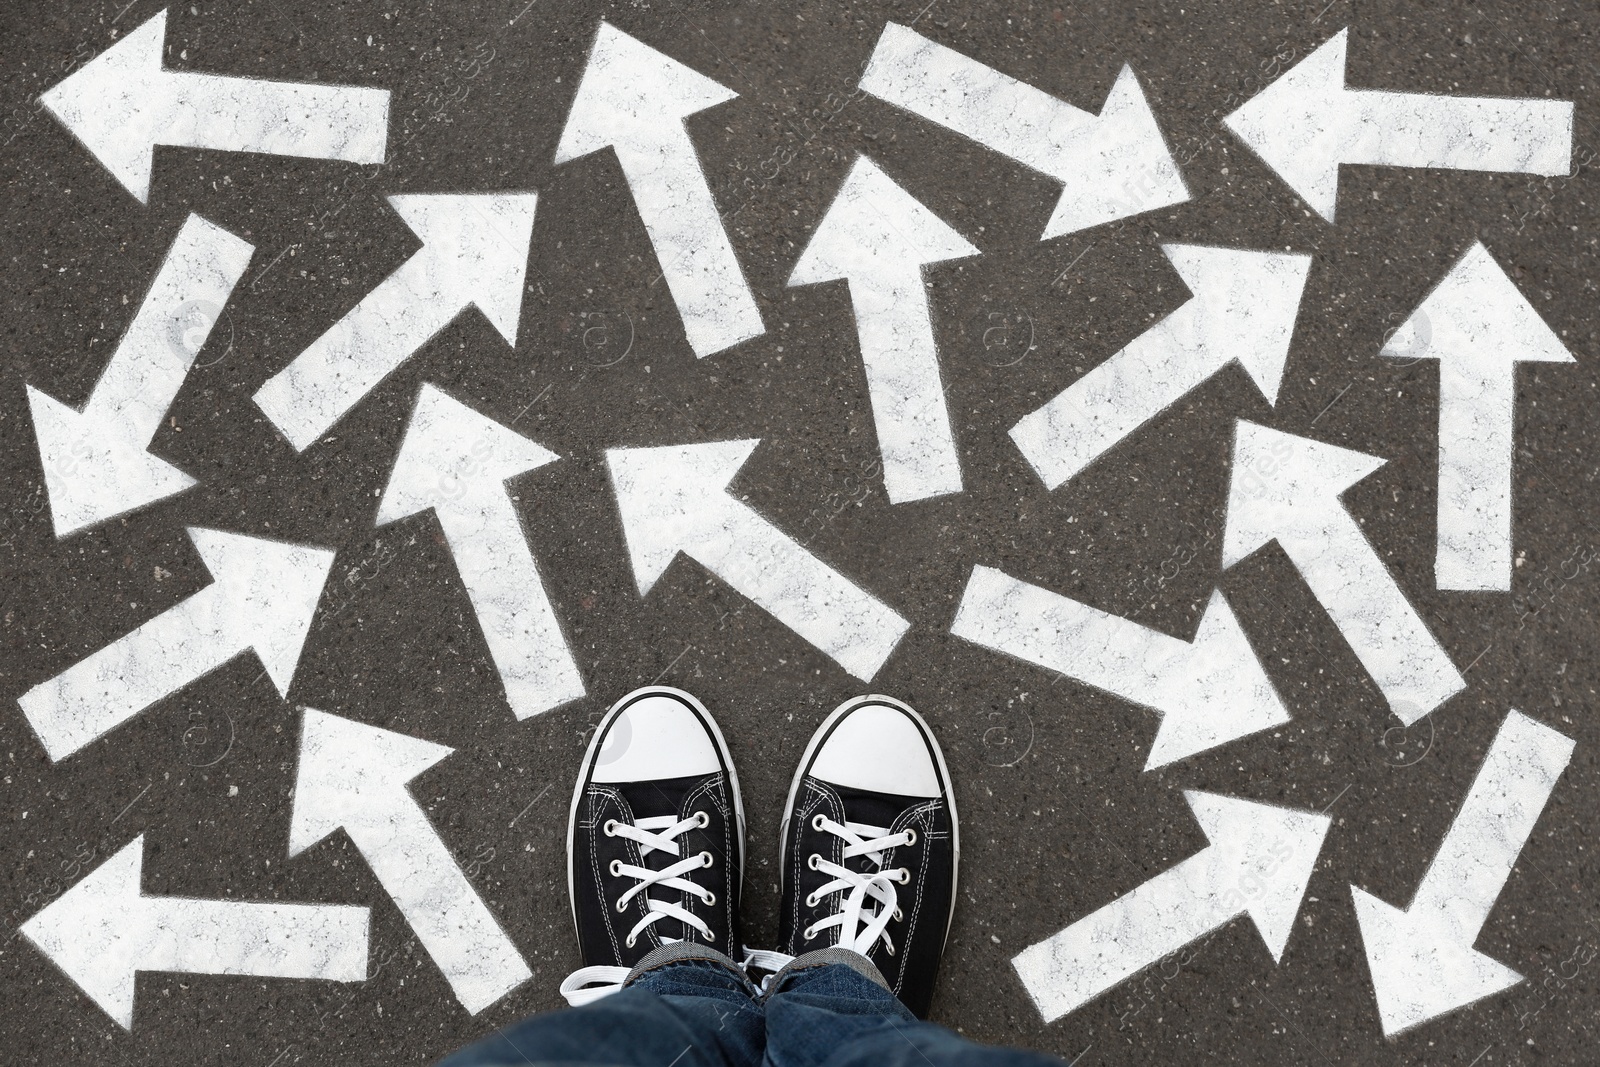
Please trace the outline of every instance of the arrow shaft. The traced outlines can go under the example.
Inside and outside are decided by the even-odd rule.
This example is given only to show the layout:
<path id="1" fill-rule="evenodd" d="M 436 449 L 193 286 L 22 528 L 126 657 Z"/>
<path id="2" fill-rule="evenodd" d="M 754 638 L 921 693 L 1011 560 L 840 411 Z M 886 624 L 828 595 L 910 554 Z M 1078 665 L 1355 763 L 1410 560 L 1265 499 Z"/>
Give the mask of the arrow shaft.
<path id="1" fill-rule="evenodd" d="M 585 695 L 581 674 L 565 639 L 511 500 L 499 487 L 487 491 L 448 485 L 440 487 L 447 494 L 460 487 L 463 495 L 455 501 L 434 505 L 516 718 L 524 719 Z"/>
<path id="2" fill-rule="evenodd" d="M 1508 590 L 1512 563 L 1511 507 L 1515 392 L 1514 367 L 1505 363 L 1478 371 L 1460 360 L 1448 359 L 1441 362 L 1436 580 L 1442 590 Z"/>
<path id="3" fill-rule="evenodd" d="M 701 358 L 764 333 L 761 317 L 734 252 L 691 141 L 682 125 L 674 123 L 650 143 L 619 142 L 614 147 L 682 320 L 691 347 Z"/>
<path id="4" fill-rule="evenodd" d="M 858 587 L 745 506 L 730 500 L 718 515 L 702 523 L 704 532 L 682 550 L 860 679 L 868 680 L 876 673 L 909 627 L 909 623 L 877 598 Z"/>
<path id="5" fill-rule="evenodd" d="M 388 118 L 389 92 L 381 89 L 271 81 L 177 71 L 163 71 L 156 91 L 169 94 L 162 122 L 151 132 L 154 143 L 215 150 L 252 152 L 363 163 L 381 163 L 385 158 Z"/>
<path id="6" fill-rule="evenodd" d="M 84 659 L 61 674 L 29 690 L 17 700 L 53 761 L 75 752 L 169 694 L 225 664 L 249 646 L 249 639 L 239 633 L 234 609 L 213 584 Z"/>
<path id="7" fill-rule="evenodd" d="M 1566 174 L 1570 168 L 1573 109 L 1571 102 L 1479 98 L 1347 89 L 1342 96 L 1340 163 L 1439 168 L 1552 175 Z"/>
<path id="8" fill-rule="evenodd" d="M 142 921 L 123 931 L 120 940 L 132 950 L 132 967 L 140 970 L 344 981 L 360 981 L 367 977 L 369 911 L 364 906 L 289 904 L 155 897 L 140 899 Z"/>
<path id="9" fill-rule="evenodd" d="M 961 491 L 959 461 L 940 374 L 926 290 L 918 269 L 914 268 L 904 277 L 851 278 L 850 287 L 883 466 L 886 491 L 893 504 Z"/>

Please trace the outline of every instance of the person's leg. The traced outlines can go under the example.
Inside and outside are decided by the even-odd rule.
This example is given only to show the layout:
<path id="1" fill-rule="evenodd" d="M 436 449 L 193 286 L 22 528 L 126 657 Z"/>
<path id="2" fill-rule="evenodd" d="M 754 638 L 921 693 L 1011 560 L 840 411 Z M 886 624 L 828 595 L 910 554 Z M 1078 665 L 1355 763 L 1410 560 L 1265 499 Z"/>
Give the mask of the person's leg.
<path id="1" fill-rule="evenodd" d="M 656 949 L 635 967 L 619 992 L 579 1006 L 532 1016 L 446 1059 L 437 1067 L 557 1067 L 564 1064 L 618 1067 L 752 1067 L 762 1061 L 764 1049 L 764 1019 L 757 990 L 729 958 L 712 949 L 683 942 Z"/>

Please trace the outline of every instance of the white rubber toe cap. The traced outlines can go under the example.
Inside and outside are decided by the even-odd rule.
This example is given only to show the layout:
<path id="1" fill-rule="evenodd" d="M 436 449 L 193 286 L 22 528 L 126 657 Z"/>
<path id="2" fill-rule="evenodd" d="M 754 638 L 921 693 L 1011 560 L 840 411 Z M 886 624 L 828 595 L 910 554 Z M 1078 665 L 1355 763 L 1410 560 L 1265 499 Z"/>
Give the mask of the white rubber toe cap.
<path id="1" fill-rule="evenodd" d="M 693 709 L 680 700 L 668 695 L 656 693 L 638 698 L 621 710 L 611 722 L 596 758 L 591 781 L 599 783 L 638 782 L 706 775 L 719 771 L 722 767 L 714 740 L 706 725 Z"/>
<path id="2" fill-rule="evenodd" d="M 920 726 L 901 709 L 884 704 L 865 703 L 847 713 L 828 734 L 811 765 L 810 776 L 834 785 L 892 795 L 933 798 L 942 795 L 938 768 Z"/>

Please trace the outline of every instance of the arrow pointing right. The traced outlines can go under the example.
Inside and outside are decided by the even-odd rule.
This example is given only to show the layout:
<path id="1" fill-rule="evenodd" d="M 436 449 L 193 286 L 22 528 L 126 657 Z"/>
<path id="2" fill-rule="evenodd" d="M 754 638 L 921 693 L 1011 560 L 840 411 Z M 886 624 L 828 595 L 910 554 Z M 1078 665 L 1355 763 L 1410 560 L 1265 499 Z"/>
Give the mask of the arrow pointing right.
<path id="1" fill-rule="evenodd" d="M 973 570 L 950 631 L 955 636 L 1044 667 L 1154 710 L 1163 716 L 1144 769 L 1151 770 L 1290 720 L 1289 716 L 1219 590 L 1214 593 L 1191 644 L 1008 576 L 996 569 L 979 566 Z"/>
<path id="2" fill-rule="evenodd" d="M 1208 847 L 1046 940 L 1029 947 L 1011 961 L 1046 1023 L 1077 1009 L 1148 966 L 1244 913 L 1249 915 L 1276 962 L 1281 959 L 1332 818 L 1327 816 L 1190 790 L 1183 794 L 1210 842 Z"/>
<path id="3" fill-rule="evenodd" d="M 410 781 L 452 753 L 451 748 L 305 708 L 288 854 L 293 858 L 339 829 L 344 829 L 444 974 L 462 1006 L 475 1015 L 532 976 L 527 964 L 480 898 L 406 786 Z"/>
<path id="4" fill-rule="evenodd" d="M 978 254 L 978 250 L 897 185 L 865 156 L 858 158 L 789 277 L 790 287 L 845 278 L 849 285 L 883 464 L 885 487 L 892 504 L 961 491 L 962 485 L 959 461 L 941 381 L 922 267 L 930 264 Z"/>
<path id="5" fill-rule="evenodd" d="M 504 481 L 557 460 L 558 456 L 458 402 L 432 385 L 423 386 L 377 515 L 379 527 L 430 509 L 438 516 L 516 718 L 524 719 L 585 695 L 583 681 L 553 609 Z"/>
<path id="6" fill-rule="evenodd" d="M 1311 256 L 1168 244 L 1162 248 L 1193 295 L 1188 302 L 1014 426 L 1009 435 L 1050 490 L 1059 487 L 1148 421 L 1232 363 L 1242 365 L 1269 404 L 1276 403 Z"/>
<path id="7" fill-rule="evenodd" d="M 1472 948 L 1574 749 L 1574 741 L 1513 709 L 1504 721 L 1464 802 L 1407 910 L 1401 911 L 1352 885 L 1352 893 L 1386 1038 L 1520 983 L 1522 976 Z"/>
<path id="8" fill-rule="evenodd" d="M 1409 602 L 1339 498 L 1343 492 L 1384 464 L 1382 459 L 1239 420 L 1237 424 L 1221 566 L 1226 569 L 1275 539 L 1282 547 L 1403 723 L 1409 726 L 1465 687 L 1465 680 Z"/>
<path id="9" fill-rule="evenodd" d="M 422 247 L 278 374 L 259 387 L 253 400 L 299 452 L 309 447 L 376 386 L 471 305 L 479 309 L 510 346 L 516 343 L 536 200 L 536 194 L 396 195 L 388 202 L 422 241 Z"/>
<path id="10" fill-rule="evenodd" d="M 281 696 L 287 694 L 335 552 L 193 527 L 187 532 L 215 582 L 58 675 L 23 694 L 17 701 L 54 762 L 67 757 L 164 697 L 220 667 L 247 649 L 254 649 Z"/>
<path id="11" fill-rule="evenodd" d="M 1381 354 L 1393 358 L 1432 358 L 1440 361 L 1440 404 L 1436 583 L 1439 589 L 1470 591 L 1510 591 L 1512 570 L 1512 465 L 1514 450 L 1516 366 L 1519 362 L 1575 363 L 1574 358 L 1480 242 L 1473 245 L 1387 343 Z"/>
<path id="12" fill-rule="evenodd" d="M 365 907 L 330 904 L 294 904 L 149 896 L 141 894 L 143 838 L 141 834 L 21 926 L 19 931 L 125 1029 L 131 1029 L 138 970 L 358 982 L 367 979 L 369 912 Z"/>

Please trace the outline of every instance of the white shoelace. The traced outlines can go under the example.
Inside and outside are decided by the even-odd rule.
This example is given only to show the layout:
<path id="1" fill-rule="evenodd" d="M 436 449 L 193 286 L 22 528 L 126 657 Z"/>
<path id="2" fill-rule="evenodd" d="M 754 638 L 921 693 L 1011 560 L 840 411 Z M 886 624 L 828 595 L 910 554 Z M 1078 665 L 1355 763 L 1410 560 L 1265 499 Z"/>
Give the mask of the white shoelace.
<path id="1" fill-rule="evenodd" d="M 626 947 L 635 947 L 639 935 L 660 919 L 676 919 L 713 942 L 715 936 L 707 923 L 675 902 L 657 899 L 648 893 L 655 886 L 697 896 L 706 906 L 714 906 L 717 895 L 681 876 L 713 864 L 713 854 L 704 851 L 692 857 L 684 857 L 659 870 L 614 860 L 608 872 L 614 877 L 634 878 L 637 883 L 623 892 L 613 905 L 621 913 L 635 897 L 643 894 L 647 911 L 625 938 Z M 705 827 L 710 819 L 703 811 L 681 820 L 672 815 L 642 818 L 631 824 L 608 819 L 602 830 L 607 836 L 620 837 L 639 842 L 641 861 L 658 850 L 681 858 L 682 850 L 678 837 L 689 829 Z M 560 991 L 572 1007 L 588 1003 L 620 990 L 631 968 L 596 964 L 573 971 L 560 985 Z M 663 943 L 671 943 L 681 939 L 662 936 Z"/>

